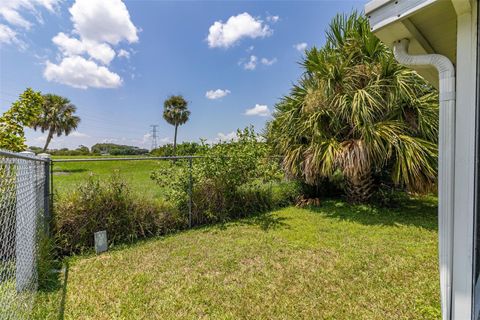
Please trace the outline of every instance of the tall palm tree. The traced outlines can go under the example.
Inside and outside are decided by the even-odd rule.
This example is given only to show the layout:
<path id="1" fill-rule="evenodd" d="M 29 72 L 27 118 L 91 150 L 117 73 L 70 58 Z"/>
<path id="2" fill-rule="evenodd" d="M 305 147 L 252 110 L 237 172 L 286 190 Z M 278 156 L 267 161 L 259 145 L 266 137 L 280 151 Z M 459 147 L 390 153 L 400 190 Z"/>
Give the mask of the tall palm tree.
<path id="1" fill-rule="evenodd" d="M 178 126 L 185 124 L 189 120 L 190 112 L 187 107 L 189 103 L 180 95 L 172 95 L 164 101 L 164 106 L 163 117 L 167 122 L 175 127 L 174 140 L 174 148 L 173 153 L 175 157 L 176 154 L 177 136 Z"/>
<path id="2" fill-rule="evenodd" d="M 64 135 L 68 136 L 71 132 L 77 128 L 80 121 L 79 117 L 74 115 L 76 111 L 76 107 L 67 98 L 52 94 L 47 94 L 43 96 L 44 100 L 42 107 L 42 111 L 39 117 L 33 122 L 32 127 L 35 130 L 40 129 L 42 133 L 44 132 L 48 132 L 46 142 L 42 152 L 46 151 L 54 135 L 60 136 Z"/>
<path id="3" fill-rule="evenodd" d="M 323 178 L 342 173 L 345 180 L 347 197 L 353 202 L 366 202 L 374 190 L 374 174 L 387 170 L 395 184 L 405 186 L 412 191 L 426 191 L 434 187 L 436 179 L 438 120 L 437 92 L 415 72 L 397 64 L 391 51 L 372 34 L 367 19 L 356 13 L 349 16 L 338 16 L 334 18 L 327 32 L 327 44 L 321 49 L 314 48 L 307 52 L 303 62 L 304 73 L 298 84 L 277 104 L 274 119 L 268 126 L 267 135 L 269 140 L 283 156 L 286 170 L 310 184 L 316 184 Z"/>

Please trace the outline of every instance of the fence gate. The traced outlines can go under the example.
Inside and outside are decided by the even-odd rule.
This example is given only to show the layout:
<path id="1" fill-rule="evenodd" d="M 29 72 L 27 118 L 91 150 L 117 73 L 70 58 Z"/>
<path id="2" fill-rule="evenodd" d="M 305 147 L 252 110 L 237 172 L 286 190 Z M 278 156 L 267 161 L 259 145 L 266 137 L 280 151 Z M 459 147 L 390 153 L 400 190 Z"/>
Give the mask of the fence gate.
<path id="1" fill-rule="evenodd" d="M 0 319 L 26 319 L 33 305 L 37 286 L 37 275 L 38 243 L 41 233 L 48 234 L 49 230 L 49 182 L 50 160 L 45 157 L 37 157 L 28 152 L 13 153 L 0 150 Z"/>

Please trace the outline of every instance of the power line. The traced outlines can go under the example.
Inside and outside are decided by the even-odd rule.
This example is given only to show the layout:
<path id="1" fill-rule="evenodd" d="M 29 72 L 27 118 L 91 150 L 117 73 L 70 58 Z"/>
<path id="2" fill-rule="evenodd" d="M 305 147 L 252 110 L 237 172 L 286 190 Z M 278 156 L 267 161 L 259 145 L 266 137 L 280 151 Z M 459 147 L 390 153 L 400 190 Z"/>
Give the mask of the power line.
<path id="1" fill-rule="evenodd" d="M 151 150 L 153 150 L 157 148 L 158 147 L 157 138 L 157 129 L 159 125 L 150 125 L 151 128 L 152 126 L 152 141 Z"/>

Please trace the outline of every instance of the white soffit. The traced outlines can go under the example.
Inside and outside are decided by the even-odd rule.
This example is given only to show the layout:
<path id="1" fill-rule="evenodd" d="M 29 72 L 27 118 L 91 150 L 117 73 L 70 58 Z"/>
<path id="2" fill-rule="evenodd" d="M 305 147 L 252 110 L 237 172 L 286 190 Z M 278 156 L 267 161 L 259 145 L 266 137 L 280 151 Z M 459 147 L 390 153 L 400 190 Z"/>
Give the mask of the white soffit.
<path id="1" fill-rule="evenodd" d="M 425 8 L 434 3 L 440 0 L 373 0 L 365 5 L 365 13 L 369 18 L 373 33 L 374 32 L 387 25 L 394 23 L 395 21 L 403 19 Z"/>
<path id="2" fill-rule="evenodd" d="M 450 0 L 373 0 L 365 5 L 365 13 L 370 21 L 372 31 L 387 45 L 392 46 L 393 42 L 405 38 L 410 39 L 409 54 L 417 54 L 438 53 L 447 56 L 455 65 L 456 57 L 456 15 L 455 10 Z M 416 67 L 415 70 L 434 85 L 438 86 L 438 78 L 436 70 L 430 67 Z"/>

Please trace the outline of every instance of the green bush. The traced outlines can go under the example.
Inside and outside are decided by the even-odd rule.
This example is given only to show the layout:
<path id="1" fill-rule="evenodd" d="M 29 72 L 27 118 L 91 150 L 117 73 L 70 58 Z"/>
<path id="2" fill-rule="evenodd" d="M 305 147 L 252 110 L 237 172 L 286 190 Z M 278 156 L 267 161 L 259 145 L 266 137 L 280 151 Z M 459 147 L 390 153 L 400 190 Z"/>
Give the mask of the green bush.
<path id="1" fill-rule="evenodd" d="M 183 142 L 176 145 L 176 155 L 174 152 L 173 144 L 166 144 L 157 148 L 153 150 L 149 153 L 155 156 L 185 156 L 194 155 L 209 147 L 203 143 L 189 142 Z"/>
<path id="2" fill-rule="evenodd" d="M 285 207 L 290 205 L 294 203 L 303 193 L 303 189 L 300 183 L 296 181 L 292 181 L 290 182 L 284 182 L 276 184 L 272 186 L 272 192 L 271 196 L 272 206 L 275 208 Z"/>
<path id="3" fill-rule="evenodd" d="M 194 159 L 192 168 L 188 167 L 188 161 L 177 161 L 152 173 L 152 178 L 167 191 L 167 200 L 173 204 L 183 212 L 188 212 L 190 187 L 192 194 L 192 211 L 194 224 L 202 224 L 226 220 L 264 211 L 283 205 L 291 204 L 295 196 L 288 194 L 274 196 L 272 186 L 278 184 L 282 185 L 285 178 L 278 159 L 269 157 L 270 151 L 268 145 L 260 141 L 252 128 L 247 128 L 242 131 L 238 130 L 236 141 L 222 142 L 203 150 L 201 159 Z M 277 187 L 282 191 L 286 191 L 287 186 Z M 192 186 L 190 186 L 190 178 L 192 178 Z"/>
<path id="4" fill-rule="evenodd" d="M 224 221 L 231 219 L 245 217 L 254 214 L 261 213 L 293 204 L 302 193 L 300 185 L 296 182 L 291 182 L 283 181 L 270 184 L 258 185 L 245 185 L 237 188 L 236 192 L 226 195 L 223 190 L 215 186 L 204 183 L 199 184 L 193 188 L 193 208 L 192 206 L 193 222 L 196 224 L 203 224 Z"/>
<path id="5" fill-rule="evenodd" d="M 61 197 L 56 202 L 55 209 L 56 215 L 55 224 L 56 242 L 62 254 L 69 254 L 91 249 L 94 243 L 93 233 L 102 230 L 106 230 L 109 244 L 131 242 L 140 238 L 164 234 L 170 231 L 180 229 L 185 226 L 185 222 L 174 209 L 162 203 L 146 199 L 130 191 L 127 185 L 118 174 L 114 174 L 108 181 L 100 181 L 96 176 L 91 176 L 72 193 Z"/>

